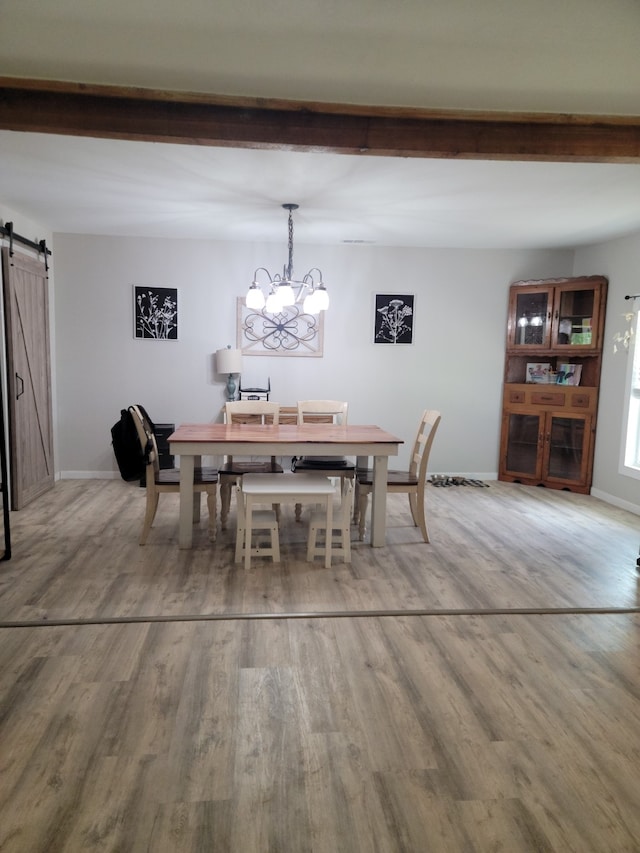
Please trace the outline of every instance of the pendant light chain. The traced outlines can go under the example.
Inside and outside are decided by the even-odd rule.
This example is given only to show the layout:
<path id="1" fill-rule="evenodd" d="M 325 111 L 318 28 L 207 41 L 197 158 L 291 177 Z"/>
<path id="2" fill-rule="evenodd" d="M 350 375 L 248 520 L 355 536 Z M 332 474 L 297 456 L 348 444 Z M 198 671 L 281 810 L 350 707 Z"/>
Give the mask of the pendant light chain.
<path id="1" fill-rule="evenodd" d="M 288 205 L 289 210 L 288 221 L 288 265 L 286 277 L 287 281 L 292 281 L 293 277 L 293 246 L 294 230 L 292 209 L 293 211 L 293 205 Z"/>

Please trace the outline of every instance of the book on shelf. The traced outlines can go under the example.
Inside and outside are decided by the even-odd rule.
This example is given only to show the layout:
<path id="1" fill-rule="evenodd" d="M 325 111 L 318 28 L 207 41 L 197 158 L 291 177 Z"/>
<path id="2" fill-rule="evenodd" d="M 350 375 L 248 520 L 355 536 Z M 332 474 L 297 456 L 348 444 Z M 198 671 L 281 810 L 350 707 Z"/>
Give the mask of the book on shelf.
<path id="1" fill-rule="evenodd" d="M 526 383 L 549 384 L 549 376 L 551 369 L 551 363 L 527 363 L 526 378 Z"/>
<path id="2" fill-rule="evenodd" d="M 578 386 L 580 383 L 582 369 L 582 365 L 566 363 L 562 363 L 557 365 L 557 376 L 556 380 L 557 384 L 573 386 Z"/>
<path id="3" fill-rule="evenodd" d="M 574 345 L 592 345 L 592 317 L 583 318 L 580 325 L 572 333 L 570 339 L 570 343 Z"/>

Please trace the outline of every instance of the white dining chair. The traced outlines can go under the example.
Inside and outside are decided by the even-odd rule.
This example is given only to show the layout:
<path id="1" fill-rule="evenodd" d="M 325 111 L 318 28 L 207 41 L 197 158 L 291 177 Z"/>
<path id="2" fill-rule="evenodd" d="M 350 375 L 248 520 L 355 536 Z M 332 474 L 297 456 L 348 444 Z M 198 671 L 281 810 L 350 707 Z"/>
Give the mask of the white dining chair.
<path id="1" fill-rule="evenodd" d="M 138 405 L 131 405 L 129 409 L 139 438 L 141 449 L 147 449 L 145 461 L 146 509 L 139 541 L 140 546 L 145 544 L 155 518 L 160 495 L 167 493 L 180 494 L 180 472 L 176 469 L 159 469 L 159 457 L 156 437 L 150 420 Z M 213 542 L 216 538 L 216 497 L 218 485 L 218 470 L 198 466 L 194 471 L 194 481 L 193 485 L 194 501 L 193 522 L 200 519 L 200 494 L 204 492 L 207 496 L 209 539 Z"/>
<path id="2" fill-rule="evenodd" d="M 348 421 L 348 403 L 344 401 L 318 399 L 297 401 L 297 422 L 299 426 L 307 423 L 323 423 L 338 425 L 346 425 Z M 295 473 L 314 474 L 331 477 L 339 477 L 342 482 L 346 478 L 354 479 L 355 474 L 355 464 L 344 456 L 316 456 L 308 455 L 294 460 L 292 467 Z M 296 507 L 296 521 L 300 521 L 302 508 L 299 503 Z"/>
<path id="3" fill-rule="evenodd" d="M 246 473 L 283 473 L 283 468 L 278 464 L 275 456 L 263 461 L 255 460 L 235 459 L 232 455 L 227 455 L 218 471 L 220 482 L 220 501 L 221 505 L 220 516 L 221 529 L 226 530 L 230 506 L 232 489 Z M 249 423 L 278 425 L 280 405 L 276 402 L 266 401 L 246 401 L 230 401 L 225 404 L 224 415 L 225 423 Z"/>
<path id="4" fill-rule="evenodd" d="M 434 410 L 425 410 L 421 417 L 413 447 L 410 463 L 408 470 L 389 470 L 387 474 L 387 493 L 404 493 L 408 495 L 411 514 L 414 525 L 420 528 L 424 542 L 429 543 L 425 506 L 425 494 L 428 460 L 435 435 L 441 420 L 441 412 Z M 356 477 L 354 523 L 358 525 L 360 541 L 364 539 L 368 500 L 368 496 L 373 488 L 374 469 L 357 469 Z"/>

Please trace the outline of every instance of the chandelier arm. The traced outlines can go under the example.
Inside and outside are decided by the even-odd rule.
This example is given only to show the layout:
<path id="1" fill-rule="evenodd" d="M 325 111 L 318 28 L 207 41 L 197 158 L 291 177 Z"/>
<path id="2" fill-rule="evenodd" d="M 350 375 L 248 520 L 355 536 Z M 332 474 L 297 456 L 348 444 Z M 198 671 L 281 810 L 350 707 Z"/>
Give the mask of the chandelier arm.
<path id="1" fill-rule="evenodd" d="M 255 284 L 258 284 L 257 277 L 259 272 L 262 271 L 266 274 L 268 278 L 269 284 L 272 284 L 274 280 L 271 275 L 269 271 L 264 267 L 258 267 L 254 273 L 253 280 Z"/>
<path id="2" fill-rule="evenodd" d="M 317 267 L 313 267 L 306 273 L 303 279 L 303 283 L 308 287 L 314 289 L 318 286 L 324 286 L 323 279 L 322 271 Z M 319 280 L 317 283 L 314 277 L 314 273 L 318 273 Z"/>

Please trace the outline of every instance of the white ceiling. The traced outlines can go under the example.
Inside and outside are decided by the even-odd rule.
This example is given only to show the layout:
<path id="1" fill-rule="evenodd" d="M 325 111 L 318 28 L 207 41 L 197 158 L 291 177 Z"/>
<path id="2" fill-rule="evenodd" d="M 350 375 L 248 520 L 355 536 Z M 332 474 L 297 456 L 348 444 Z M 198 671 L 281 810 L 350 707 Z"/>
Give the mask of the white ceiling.
<path id="1" fill-rule="evenodd" d="M 421 0 L 126 0 L 100 3 L 83 0 L 1 0 L 0 75 L 186 91 L 310 101 L 423 107 L 434 109 L 523 111 L 600 114 L 638 114 L 640 5 L 637 0 Z"/>
<path id="2" fill-rule="evenodd" d="M 279 0 L 275 4 L 249 0 L 112 0 L 107 5 L 76 0 L 1 0 L 0 75 L 240 96 L 437 109 L 639 115 L 640 67 L 640 3 L 636 0 L 541 0 L 487 0 L 476 4 L 463 0 Z M 571 247 L 640 230 L 640 165 L 619 165 L 454 161 L 230 149 L 39 135 L 0 131 L 0 202 L 58 232 L 205 238 L 228 240 L 283 241 L 286 237 L 285 201 L 301 204 L 295 220 L 296 239 L 311 243 L 369 242 L 381 245 L 452 247 Z"/>
<path id="3" fill-rule="evenodd" d="M 319 244 L 336 244 L 353 241 L 388 246 L 470 248 L 556 248 L 591 243 L 640 230 L 640 166 L 636 165 L 440 160 L 237 149 L 73 137 L 4 131 L 0 133 L 0 202 L 61 233 L 276 242 L 286 242 L 286 213 L 279 206 L 288 201 L 301 205 L 294 217 L 296 241 Z"/>

